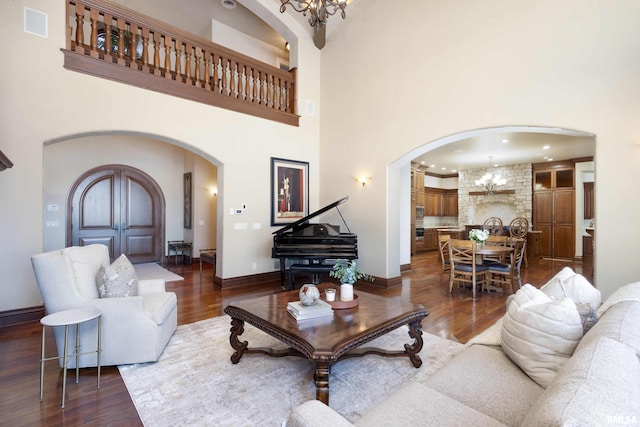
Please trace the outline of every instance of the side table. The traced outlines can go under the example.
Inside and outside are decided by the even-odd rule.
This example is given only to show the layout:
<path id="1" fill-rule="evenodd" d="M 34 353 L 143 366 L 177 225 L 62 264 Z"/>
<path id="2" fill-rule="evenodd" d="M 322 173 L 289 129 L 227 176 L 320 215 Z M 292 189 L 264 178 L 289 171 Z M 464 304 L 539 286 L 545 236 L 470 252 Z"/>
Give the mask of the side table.
<path id="1" fill-rule="evenodd" d="M 45 358 L 45 331 L 47 326 L 52 327 L 56 327 L 65 326 L 64 352 L 62 356 L 64 360 L 61 409 L 65 407 L 65 401 L 68 358 L 75 356 L 76 376 L 76 383 L 79 383 L 79 355 L 86 354 L 97 353 L 97 389 L 100 389 L 100 368 L 101 346 L 101 318 L 102 312 L 96 308 L 82 308 L 55 312 L 44 317 L 39 321 L 42 325 L 42 338 L 40 376 L 40 400 L 43 401 L 44 373 L 44 362 L 48 360 L 59 360 L 60 356 Z M 80 333 L 79 335 L 80 324 L 97 318 L 97 347 L 95 351 L 80 353 Z M 76 337 L 75 350 L 73 354 L 68 354 L 68 344 L 69 326 L 76 325 Z"/>

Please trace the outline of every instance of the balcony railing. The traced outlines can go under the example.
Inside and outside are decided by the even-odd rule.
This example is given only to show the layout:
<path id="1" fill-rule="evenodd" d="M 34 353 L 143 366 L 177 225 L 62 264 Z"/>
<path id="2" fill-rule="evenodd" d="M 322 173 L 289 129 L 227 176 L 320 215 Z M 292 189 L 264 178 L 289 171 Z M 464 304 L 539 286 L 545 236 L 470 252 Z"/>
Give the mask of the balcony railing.
<path id="1" fill-rule="evenodd" d="M 299 117 L 295 113 L 296 71 L 292 70 L 288 72 L 236 52 L 111 2 L 100 0 L 67 0 L 69 23 L 67 27 L 65 55 L 65 68 L 239 112 L 291 125 L 298 126 Z"/>

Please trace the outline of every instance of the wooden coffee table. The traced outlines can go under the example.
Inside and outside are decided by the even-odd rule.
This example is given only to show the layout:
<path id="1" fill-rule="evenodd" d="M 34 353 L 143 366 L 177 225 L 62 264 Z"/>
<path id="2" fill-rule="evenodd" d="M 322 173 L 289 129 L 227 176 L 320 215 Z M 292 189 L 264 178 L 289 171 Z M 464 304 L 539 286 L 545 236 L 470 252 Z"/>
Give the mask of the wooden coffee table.
<path id="1" fill-rule="evenodd" d="M 223 310 L 232 318 L 230 344 L 235 351 L 231 357 L 232 364 L 237 364 L 244 354 L 261 354 L 274 357 L 294 356 L 305 357 L 315 364 L 316 399 L 329 404 L 329 377 L 331 365 L 340 360 L 373 354 L 386 357 L 407 357 L 416 368 L 420 367 L 422 362 L 418 354 L 423 347 L 421 322 L 429 313 L 423 306 L 361 292 L 357 292 L 359 299 L 359 306 L 350 309 L 334 310 L 333 317 L 297 321 L 288 313 L 286 308 L 289 301 L 299 300 L 298 291 L 291 291 L 239 301 L 230 304 Z M 373 347 L 361 347 L 366 343 L 404 325 L 409 325 L 408 335 L 414 342 L 405 344 L 403 350 L 391 351 Z M 238 340 L 243 333 L 245 322 L 261 330 L 289 346 L 287 349 L 260 348 L 250 348 L 248 342 Z"/>

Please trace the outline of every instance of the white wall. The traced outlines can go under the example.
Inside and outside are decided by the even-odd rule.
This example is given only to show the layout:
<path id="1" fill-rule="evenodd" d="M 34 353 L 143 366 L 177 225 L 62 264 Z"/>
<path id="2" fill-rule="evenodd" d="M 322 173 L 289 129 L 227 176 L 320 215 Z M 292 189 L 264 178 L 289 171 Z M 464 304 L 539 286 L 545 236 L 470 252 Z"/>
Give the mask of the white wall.
<path id="1" fill-rule="evenodd" d="M 0 270 L 3 274 L 0 280 L 0 311 L 39 305 L 41 300 L 32 271 L 29 257 L 44 250 L 43 198 L 44 194 L 43 174 L 44 142 L 95 132 L 116 132 L 145 135 L 186 148 L 215 163 L 218 168 L 218 225 L 217 248 L 219 252 L 217 276 L 227 278 L 272 271 L 274 267 L 271 257 L 272 234 L 275 228 L 270 226 L 269 177 L 271 156 L 310 162 L 310 210 L 318 209 L 319 165 L 319 116 L 301 116 L 300 127 L 289 126 L 70 71 L 63 68 L 63 55 L 60 49 L 65 46 L 65 2 L 45 0 L 17 0 L 0 3 L 0 38 L 13 41 L 4 48 L 5 64 L 0 70 L 0 147 L 16 166 L 0 174 L 0 193 L 5 201 L 0 206 Z M 272 13 L 273 26 L 288 28 L 288 37 L 294 40 L 298 33 L 305 37 L 295 42 L 296 63 L 301 63 L 297 97 L 300 103 L 312 99 L 319 111 L 319 52 L 298 24 L 275 8 Z M 45 38 L 23 33 L 23 10 L 25 6 L 48 14 L 49 37 Z M 242 218 L 228 216 L 229 209 L 246 202 L 251 208 Z M 261 228 L 236 231 L 234 226 L 237 221 L 262 224 Z M 259 0 L 255 3 L 264 9 L 274 6 L 267 0 Z"/>
<path id="2" fill-rule="evenodd" d="M 640 234 L 639 227 L 625 226 L 625 233 L 619 233 L 620 224 L 633 225 L 640 203 L 640 144 L 637 118 L 640 113 L 640 64 L 633 53 L 640 51 L 640 2 L 598 0 L 587 2 L 576 0 L 556 1 L 492 0 L 460 3 L 425 0 L 411 3 L 411 7 L 389 7 L 388 2 L 369 2 L 348 17 L 344 25 L 338 27 L 322 53 L 322 110 L 321 149 L 322 175 L 321 200 L 331 200 L 349 185 L 348 178 L 361 168 L 370 168 L 375 182 L 395 183 L 405 163 L 457 133 L 502 126 L 539 125 L 575 130 L 596 134 L 597 210 L 596 282 L 606 296 L 618 287 L 640 278 L 640 265 L 635 260 Z M 394 211 L 400 200 L 395 185 L 372 185 L 365 201 L 349 204 L 347 215 L 358 219 L 361 265 L 367 272 L 384 277 L 399 277 L 398 256 L 385 248 L 397 248 L 400 232 L 399 221 Z"/>

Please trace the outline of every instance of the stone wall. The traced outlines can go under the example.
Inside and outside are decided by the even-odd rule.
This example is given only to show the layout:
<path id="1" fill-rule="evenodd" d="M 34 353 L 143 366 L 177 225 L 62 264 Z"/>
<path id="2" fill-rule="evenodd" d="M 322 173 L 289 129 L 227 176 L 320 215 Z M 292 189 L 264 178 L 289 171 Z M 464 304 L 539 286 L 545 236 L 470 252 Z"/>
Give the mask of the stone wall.
<path id="1" fill-rule="evenodd" d="M 469 195 L 470 192 L 483 191 L 474 182 L 479 179 L 487 172 L 487 168 L 459 171 L 458 204 L 458 224 L 462 226 L 469 224 L 483 224 L 486 219 L 492 216 L 500 218 L 506 227 L 515 217 L 525 217 L 532 225 L 532 164 L 517 164 L 506 166 L 493 167 L 489 170 L 493 173 L 498 173 L 508 181 L 500 190 L 515 190 L 515 194 Z"/>

